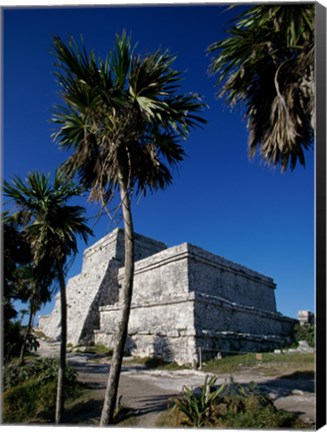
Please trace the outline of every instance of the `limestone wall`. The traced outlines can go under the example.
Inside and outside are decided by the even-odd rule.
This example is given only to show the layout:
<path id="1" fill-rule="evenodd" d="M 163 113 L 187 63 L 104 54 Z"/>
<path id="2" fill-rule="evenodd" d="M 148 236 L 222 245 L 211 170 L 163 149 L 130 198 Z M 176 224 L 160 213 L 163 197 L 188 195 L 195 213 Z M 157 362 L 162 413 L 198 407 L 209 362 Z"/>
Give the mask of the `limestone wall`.
<path id="1" fill-rule="evenodd" d="M 270 312 L 257 308 L 237 304 L 221 298 L 201 294 L 197 293 L 195 297 L 195 327 L 197 330 L 197 347 L 202 347 L 209 357 L 213 357 L 214 352 L 231 351 L 265 351 L 279 348 L 288 341 L 293 330 L 294 325 L 297 321 L 274 312 Z"/>
<path id="2" fill-rule="evenodd" d="M 157 356 L 169 361 L 193 364 L 198 361 L 199 351 L 205 356 L 212 357 L 215 352 L 230 351 L 258 351 L 279 347 L 290 334 L 295 321 L 276 312 L 275 285 L 271 278 L 186 243 L 167 249 L 166 244 L 135 234 L 135 263 L 134 286 L 126 349 L 136 356 Z M 121 306 L 121 288 L 124 282 L 124 232 L 118 228 L 84 251 L 82 272 L 67 282 L 68 320 L 68 343 L 77 344 L 95 342 L 114 347 Z M 48 316 L 39 318 L 39 327 L 48 336 L 55 339 L 60 336 L 60 298 L 57 294 L 54 311 Z"/>
<path id="3" fill-rule="evenodd" d="M 151 305 L 150 303 L 146 306 L 132 306 L 128 330 L 128 337 L 125 349 L 133 355 L 140 357 L 152 356 L 159 357 L 167 361 L 176 361 L 181 364 L 187 363 L 191 363 L 191 359 L 196 355 L 193 321 L 194 317 L 192 299 L 183 298 L 170 303 L 160 302 Z M 109 347 L 115 347 L 115 333 L 120 315 L 120 309 L 112 307 L 103 307 L 101 310 L 101 330 L 95 331 L 95 343 L 102 343 Z"/>
<path id="4" fill-rule="evenodd" d="M 188 258 L 187 243 L 167 249 L 153 255 L 143 260 L 136 262 L 135 266 L 134 277 L 133 304 L 144 304 L 158 302 L 171 299 L 188 293 Z M 119 270 L 118 276 L 119 284 L 122 285 L 124 278 L 124 268 Z"/>
<path id="5" fill-rule="evenodd" d="M 118 269 L 123 266 L 124 258 L 124 230 L 116 229 L 84 251 L 82 270 L 80 274 L 68 280 L 67 287 L 67 340 L 74 345 L 81 343 L 91 343 L 94 337 L 93 331 L 99 327 L 99 306 L 117 303 L 118 299 Z M 61 330 L 60 317 L 60 296 L 57 294 L 54 308 L 51 315 L 40 317 L 38 327 L 44 334 L 53 339 L 59 339 Z M 161 242 L 136 234 L 135 239 L 135 253 L 136 259 L 142 259 L 167 247 Z"/>
<path id="6" fill-rule="evenodd" d="M 258 351 L 278 347 L 290 333 L 295 321 L 286 318 L 276 312 L 274 292 L 275 285 L 272 279 L 186 243 L 165 250 L 139 261 L 135 265 L 134 288 L 126 349 L 136 356 L 156 355 L 168 361 L 172 357 L 179 363 L 192 363 L 198 359 L 199 348 L 203 349 L 203 355 L 212 356 L 215 351 L 241 350 Z M 115 346 L 115 333 L 120 314 L 120 300 L 116 304 L 100 307 L 100 330 L 95 333 L 95 342 Z M 123 286 L 124 268 L 118 270 L 118 285 Z"/>
<path id="7" fill-rule="evenodd" d="M 188 244 L 189 260 L 189 289 L 196 292 L 221 297 L 232 302 L 242 305 L 250 306 L 273 312 L 276 312 L 276 308 L 275 295 L 274 291 L 276 286 L 272 279 L 250 269 L 215 255 L 195 246 Z"/>
<path id="8" fill-rule="evenodd" d="M 196 356 L 194 322 L 194 294 L 188 292 L 188 262 L 187 243 L 160 252 L 135 264 L 134 289 L 128 331 L 128 338 L 125 350 L 136 356 L 153 356 L 160 357 L 167 361 L 174 360 L 180 363 L 191 363 Z M 95 343 L 102 343 L 113 347 L 115 343 L 115 333 L 120 315 L 120 302 L 114 305 L 100 307 L 100 330 L 95 332 Z M 119 285 L 123 284 L 124 270 L 120 269 L 118 275 Z"/>

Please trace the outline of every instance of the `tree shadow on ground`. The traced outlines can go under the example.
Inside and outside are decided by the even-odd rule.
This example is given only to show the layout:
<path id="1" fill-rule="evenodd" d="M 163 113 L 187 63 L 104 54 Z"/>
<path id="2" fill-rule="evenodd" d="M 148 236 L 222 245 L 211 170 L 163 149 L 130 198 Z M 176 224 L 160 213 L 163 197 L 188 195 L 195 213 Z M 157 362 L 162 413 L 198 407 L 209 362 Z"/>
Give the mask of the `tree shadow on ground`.
<path id="1" fill-rule="evenodd" d="M 69 408 L 65 410 L 64 423 L 69 424 L 98 425 L 100 421 L 100 418 L 103 405 L 103 399 L 91 399 L 78 402 Z"/>
<path id="2" fill-rule="evenodd" d="M 303 371 L 299 371 L 286 375 L 282 375 L 276 378 L 270 379 L 259 384 L 258 385 L 259 388 L 265 391 L 273 391 L 276 398 L 288 396 L 295 390 L 299 390 L 303 392 L 311 393 L 315 393 L 315 376 L 313 372 Z"/>
<path id="3" fill-rule="evenodd" d="M 163 395 L 150 395 L 146 397 L 137 399 L 139 403 L 142 408 L 134 411 L 134 416 L 141 416 L 152 413 L 160 412 L 167 409 L 172 403 L 171 401 L 179 396 L 178 394 L 167 394 Z"/>

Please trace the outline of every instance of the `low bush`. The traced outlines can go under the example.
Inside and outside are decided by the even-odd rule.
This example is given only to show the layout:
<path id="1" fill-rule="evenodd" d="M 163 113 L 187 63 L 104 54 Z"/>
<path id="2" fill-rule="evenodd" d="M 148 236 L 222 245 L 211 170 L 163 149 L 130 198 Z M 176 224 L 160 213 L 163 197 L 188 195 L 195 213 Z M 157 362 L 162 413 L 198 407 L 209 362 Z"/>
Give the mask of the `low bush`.
<path id="1" fill-rule="evenodd" d="M 246 386 L 235 383 L 231 379 L 230 383 L 221 385 L 218 389 L 213 389 L 217 378 L 212 378 L 209 380 L 207 376 L 199 394 L 197 394 L 189 387 L 184 387 L 182 397 L 176 401 L 173 411 L 177 412 L 177 417 L 175 420 L 175 426 L 238 428 L 304 428 L 308 426 L 300 420 L 297 414 L 277 409 L 271 400 L 260 392 L 254 384 Z"/>
<path id="2" fill-rule="evenodd" d="M 310 347 L 314 347 L 315 345 L 315 328 L 314 324 L 308 323 L 306 323 L 302 325 L 296 324 L 294 328 L 294 336 L 296 343 L 297 343 L 302 340 L 306 341 Z"/>
<path id="3" fill-rule="evenodd" d="M 4 375 L 3 414 L 3 419 L 4 423 L 28 423 L 51 422 L 54 418 L 58 369 L 59 365 L 58 360 L 47 358 L 41 358 L 28 361 L 25 365 L 11 364 L 5 367 Z M 70 367 L 67 367 L 65 378 L 65 393 L 67 398 L 75 397 L 78 390 L 76 383 L 76 371 Z"/>
<path id="4" fill-rule="evenodd" d="M 9 389 L 4 392 L 3 399 L 3 422 L 13 424 L 20 423 L 24 424 L 49 422 L 53 421 L 54 415 L 56 396 L 56 382 L 54 381 L 42 384 L 39 380 L 33 379 L 29 379 L 29 380 Z"/>

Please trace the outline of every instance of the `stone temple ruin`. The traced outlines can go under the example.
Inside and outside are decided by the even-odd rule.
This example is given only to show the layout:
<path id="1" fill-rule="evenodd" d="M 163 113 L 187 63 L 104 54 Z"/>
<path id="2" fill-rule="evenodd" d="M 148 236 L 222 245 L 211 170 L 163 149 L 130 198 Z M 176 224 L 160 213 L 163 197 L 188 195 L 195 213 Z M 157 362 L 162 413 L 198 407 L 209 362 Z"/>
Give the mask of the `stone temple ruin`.
<path id="1" fill-rule="evenodd" d="M 203 359 L 213 357 L 222 352 L 243 352 L 272 350 L 289 341 L 296 321 L 277 312 L 275 298 L 275 284 L 273 279 L 187 243 L 168 248 L 164 243 L 135 234 L 135 266 L 134 289 L 126 348 L 134 356 L 156 356 L 168 361 L 175 361 L 181 364 L 198 364 L 200 351 Z M 84 251 L 82 272 L 69 280 L 67 286 L 68 320 L 68 343 L 75 345 L 100 343 L 110 347 L 114 346 L 116 328 L 120 311 L 120 290 L 124 276 L 124 230 L 116 229 Z M 39 317 L 39 329 L 48 337 L 55 339 L 60 338 L 60 297 L 58 293 L 54 309 L 50 315 Z"/>

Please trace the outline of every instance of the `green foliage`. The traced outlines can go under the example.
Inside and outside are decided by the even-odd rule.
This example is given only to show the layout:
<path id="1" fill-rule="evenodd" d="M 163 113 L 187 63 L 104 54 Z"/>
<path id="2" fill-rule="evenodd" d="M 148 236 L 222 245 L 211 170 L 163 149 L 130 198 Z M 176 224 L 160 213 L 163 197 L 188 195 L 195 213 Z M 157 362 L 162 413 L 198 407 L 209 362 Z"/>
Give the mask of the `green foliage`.
<path id="1" fill-rule="evenodd" d="M 210 377 L 206 376 L 204 384 L 201 389 L 200 396 L 197 396 L 194 391 L 194 390 L 186 386 L 183 387 L 183 394 L 181 399 L 176 400 L 175 409 L 177 409 L 184 414 L 187 418 L 190 425 L 196 427 L 201 427 L 205 425 L 210 417 L 214 400 L 215 400 L 224 389 L 224 385 L 220 386 L 216 391 L 210 393 L 210 389 L 215 385 L 216 381 L 215 377 Z"/>
<path id="2" fill-rule="evenodd" d="M 307 341 L 307 342 L 310 347 L 314 347 L 315 345 L 315 328 L 314 324 L 306 323 L 302 325 L 298 324 L 297 323 L 294 329 L 294 335 L 296 342 L 300 342 L 298 341 L 303 340 Z"/>
<path id="3" fill-rule="evenodd" d="M 21 332 L 21 327 L 19 322 L 13 322 L 9 320 L 4 322 L 4 359 L 6 364 L 13 357 L 19 355 L 21 346 L 22 346 L 23 338 Z"/>
<path id="4" fill-rule="evenodd" d="M 40 358 L 28 362 L 22 366 L 13 363 L 5 367 L 4 374 L 3 414 L 5 423 L 26 423 L 48 421 L 53 421 L 56 397 L 56 392 L 59 363 L 57 359 L 47 358 Z M 75 397 L 78 391 L 76 384 L 76 372 L 72 367 L 67 367 L 65 377 L 66 386 L 65 391 L 68 398 Z"/>
<path id="5" fill-rule="evenodd" d="M 268 397 L 260 393 L 256 385 L 252 383 L 248 386 L 246 386 L 233 382 L 232 377 L 228 384 L 224 384 L 216 390 L 212 389 L 216 382 L 216 378 L 212 377 L 209 381 L 207 376 L 204 384 L 201 389 L 201 393 L 198 397 L 191 388 L 184 387 L 182 398 L 176 401 L 173 411 L 178 412 L 184 416 L 175 420 L 174 426 L 210 427 L 233 428 L 270 428 L 305 427 L 306 425 L 298 419 L 296 414 L 277 409 Z"/>
<path id="6" fill-rule="evenodd" d="M 297 414 L 277 409 L 269 398 L 259 394 L 253 393 L 245 396 L 241 395 L 236 395 L 232 397 L 224 397 L 223 400 L 216 403 L 217 414 L 210 420 L 214 426 L 228 428 L 268 428 L 270 429 L 300 426 L 301 422 L 297 418 Z"/>
<path id="7" fill-rule="evenodd" d="M 283 171 L 289 166 L 293 170 L 298 162 L 305 166 L 304 151 L 312 147 L 314 136 L 314 37 L 315 5 L 306 3 L 299 5 L 256 5 L 237 16 L 227 32 L 228 36 L 224 39 L 214 43 L 207 50 L 214 54 L 211 64 L 211 72 L 218 75 L 219 96 L 226 98 L 227 103 L 232 107 L 239 103 L 246 108 L 244 117 L 248 119 L 249 138 L 249 154 L 253 157 L 258 149 L 263 159 L 268 163 L 281 166 Z"/>
<path id="8" fill-rule="evenodd" d="M 4 344 L 4 358 L 6 363 L 14 356 L 19 355 L 23 340 L 20 323 L 16 321 L 18 314 L 14 307 L 14 301 L 18 299 L 22 302 L 28 301 L 28 291 L 25 285 L 21 283 L 21 270 L 30 262 L 31 258 L 30 248 L 25 236 L 21 231 L 22 219 L 11 216 L 7 211 L 2 213 L 3 231 L 3 257 L 5 265 L 3 267 L 3 310 Z"/>
<path id="9" fill-rule="evenodd" d="M 64 266 L 68 257 L 73 256 L 77 253 L 77 235 L 86 242 L 89 235 L 93 234 L 91 229 L 86 224 L 85 211 L 84 207 L 67 205 L 67 201 L 84 193 L 83 189 L 70 180 L 67 180 L 57 169 L 52 185 L 50 181 L 50 174 L 41 174 L 37 172 L 29 172 L 25 182 L 18 176 L 14 177 L 11 182 L 3 181 L 3 187 L 4 195 L 10 199 L 18 210 L 13 216 L 21 218 L 24 214 L 25 221 L 23 231 L 32 251 L 34 273 L 38 275 L 37 283 L 43 282 L 46 293 L 51 283 L 58 275 L 58 268 Z"/>
<path id="10" fill-rule="evenodd" d="M 54 38 L 53 47 L 58 67 L 56 75 L 62 92 L 63 106 L 56 107 L 52 120 L 58 127 L 53 137 L 60 147 L 72 151 L 71 155 L 63 165 L 63 170 L 72 178 L 76 173 L 80 181 L 90 192 L 90 200 L 100 201 L 102 205 L 107 204 L 119 187 L 119 178 L 123 175 L 124 179 L 134 193 L 143 193 L 164 188 L 172 182 L 171 168 L 184 159 L 185 153 L 180 141 L 187 137 L 192 127 L 206 123 L 198 114 L 205 106 L 197 94 L 180 94 L 182 74 L 171 67 L 175 59 L 166 51 L 157 51 L 144 57 L 135 54 L 135 47 L 125 32 L 117 36 L 114 47 L 105 59 L 98 58 L 92 50 L 89 54 L 82 41 L 79 45 L 72 37 L 66 45 L 58 36 Z"/>
<path id="11" fill-rule="evenodd" d="M 3 419 L 4 423 L 23 423 L 25 424 L 37 421 L 49 421 L 53 420 L 56 396 L 56 382 L 52 381 L 43 383 L 39 380 L 32 378 L 14 387 L 12 387 L 5 391 L 3 397 Z"/>
<path id="12" fill-rule="evenodd" d="M 26 349 L 31 352 L 33 351 L 36 352 L 40 345 L 38 341 L 37 336 L 31 333 L 30 332 L 27 336 L 26 345 Z"/>
<path id="13" fill-rule="evenodd" d="M 19 356 L 20 352 L 23 342 L 23 334 L 25 330 L 18 321 L 5 321 L 4 344 L 4 360 L 6 365 L 15 357 Z M 26 342 L 26 350 L 30 352 L 36 352 L 39 345 L 37 337 L 33 334 L 28 334 Z"/>
<path id="14" fill-rule="evenodd" d="M 12 388 L 32 379 L 38 382 L 46 383 L 57 379 L 59 363 L 57 359 L 49 358 L 39 358 L 32 360 L 23 365 L 12 363 L 5 367 L 4 372 L 4 389 L 6 390 Z M 68 385 L 73 385 L 76 380 L 76 373 L 74 369 L 70 367 L 66 367 L 66 376 L 65 378 Z"/>

